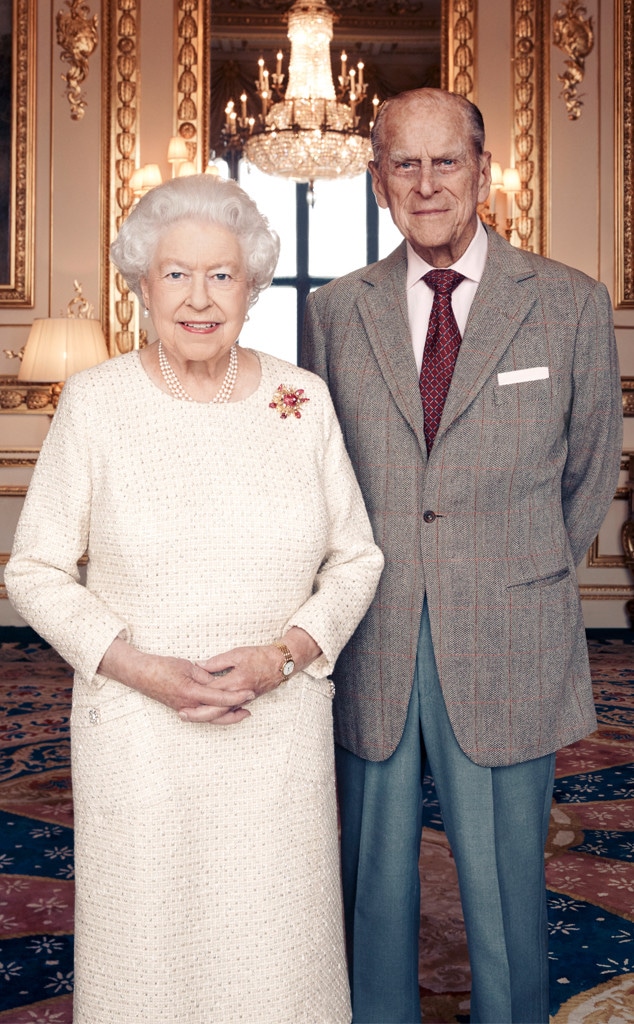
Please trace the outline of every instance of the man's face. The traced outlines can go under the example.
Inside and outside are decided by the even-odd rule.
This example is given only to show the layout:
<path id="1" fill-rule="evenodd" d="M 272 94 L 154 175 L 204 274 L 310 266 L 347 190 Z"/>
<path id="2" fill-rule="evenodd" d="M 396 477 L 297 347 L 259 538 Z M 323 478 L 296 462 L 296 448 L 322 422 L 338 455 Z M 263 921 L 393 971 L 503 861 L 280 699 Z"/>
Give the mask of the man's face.
<path id="1" fill-rule="evenodd" d="M 447 96 L 433 101 L 421 95 L 394 102 L 385 112 L 380 166 L 370 161 L 374 192 L 380 207 L 389 208 L 393 221 L 418 255 L 434 267 L 449 267 L 465 252 L 477 229 L 477 204 L 485 200 L 490 189 L 490 153 L 476 154 L 466 113 L 461 103 Z"/>

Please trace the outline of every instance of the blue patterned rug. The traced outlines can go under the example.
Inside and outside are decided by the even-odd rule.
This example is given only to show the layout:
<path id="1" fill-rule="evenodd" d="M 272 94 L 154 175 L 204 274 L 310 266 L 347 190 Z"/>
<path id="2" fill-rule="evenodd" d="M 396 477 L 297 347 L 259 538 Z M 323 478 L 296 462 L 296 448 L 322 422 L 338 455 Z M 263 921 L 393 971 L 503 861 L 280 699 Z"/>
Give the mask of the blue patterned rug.
<path id="1" fill-rule="evenodd" d="M 557 778 L 547 854 L 551 973 L 551 1020 L 556 1024 L 620 1024 L 634 1019 L 634 650 L 631 633 L 591 635 L 589 644 L 599 722 L 598 732 L 560 752 L 557 761 Z M 12 1024 L 70 1024 L 72 1017 L 73 843 L 68 734 L 72 672 L 59 657 L 28 630 L 0 631 L 0 1022 Z M 427 779 L 422 871 L 425 899 L 421 929 L 421 998 L 425 1023 L 468 1022 L 469 977 L 466 950 L 451 854 L 447 846 L 431 779 Z"/>

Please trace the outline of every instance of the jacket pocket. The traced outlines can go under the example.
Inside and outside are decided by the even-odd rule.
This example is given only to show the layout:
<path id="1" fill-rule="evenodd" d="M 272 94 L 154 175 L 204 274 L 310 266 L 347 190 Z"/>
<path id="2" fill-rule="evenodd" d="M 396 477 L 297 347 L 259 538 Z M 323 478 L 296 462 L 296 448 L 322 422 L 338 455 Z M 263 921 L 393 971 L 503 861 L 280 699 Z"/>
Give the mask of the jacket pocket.
<path id="1" fill-rule="evenodd" d="M 540 587 L 551 586 L 570 576 L 570 569 L 566 566 L 553 571 L 547 573 L 547 574 L 535 577 L 531 579 L 524 579 L 507 584 L 507 590 L 520 587 Z"/>

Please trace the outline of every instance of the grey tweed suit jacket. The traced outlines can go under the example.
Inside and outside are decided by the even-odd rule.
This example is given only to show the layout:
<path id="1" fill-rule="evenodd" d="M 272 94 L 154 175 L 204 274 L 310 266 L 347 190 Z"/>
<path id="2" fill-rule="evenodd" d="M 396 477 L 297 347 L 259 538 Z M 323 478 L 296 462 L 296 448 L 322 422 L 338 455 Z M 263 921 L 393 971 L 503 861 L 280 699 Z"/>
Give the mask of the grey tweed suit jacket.
<path id="1" fill-rule="evenodd" d="M 486 266 L 472 306 L 439 429 L 428 461 L 418 380 L 407 319 L 405 243 L 385 259 L 314 291 L 307 301 L 302 362 L 328 382 L 386 566 L 372 606 L 336 664 L 336 741 L 367 760 L 381 761 L 395 750 L 403 731 L 412 684 L 423 599 L 427 595 L 435 655 L 446 705 L 459 745 L 474 762 L 487 766 L 517 763 L 549 753 L 588 734 L 596 725 L 583 623 L 575 570 L 598 530 L 615 492 L 622 442 L 621 392 L 610 300 L 605 287 L 570 267 L 517 249 L 491 231 Z M 547 366 L 548 378 L 499 384 L 498 373 Z"/>

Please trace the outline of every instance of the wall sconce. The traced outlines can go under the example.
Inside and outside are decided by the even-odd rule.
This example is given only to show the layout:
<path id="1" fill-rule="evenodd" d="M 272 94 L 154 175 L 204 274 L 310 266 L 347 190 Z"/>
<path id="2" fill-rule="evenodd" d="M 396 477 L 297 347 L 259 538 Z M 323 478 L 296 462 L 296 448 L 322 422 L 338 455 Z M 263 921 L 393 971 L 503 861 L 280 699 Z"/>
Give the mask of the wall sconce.
<path id="1" fill-rule="evenodd" d="M 49 386 L 49 402 L 56 408 L 65 380 L 72 374 L 109 359 L 109 354 L 100 322 L 91 317 L 93 307 L 88 305 L 81 294 L 81 286 L 75 281 L 75 287 L 78 294 L 68 305 L 67 316 L 34 320 L 25 347 L 17 377 L 20 382 L 46 382 Z M 74 309 L 79 302 L 80 314 L 75 314 Z"/>
<path id="2" fill-rule="evenodd" d="M 489 198 L 478 210 L 484 223 L 497 231 L 498 227 L 497 210 L 496 212 L 498 192 L 502 192 L 509 197 L 507 201 L 507 213 L 511 215 L 506 217 L 505 237 L 510 241 L 515 225 L 516 210 L 515 205 L 515 196 L 522 188 L 517 168 L 507 168 L 503 170 L 499 162 L 491 161 L 491 181 Z"/>
<path id="3" fill-rule="evenodd" d="M 167 152 L 167 162 L 171 165 L 172 173 L 172 178 L 197 174 L 197 167 L 189 158 L 189 153 L 186 141 L 183 136 L 172 136 L 169 142 Z M 162 174 L 158 164 L 145 164 L 135 170 L 130 179 L 130 186 L 137 200 L 151 189 L 162 183 Z"/>
<path id="4" fill-rule="evenodd" d="M 168 147 L 167 159 L 172 167 L 172 177 L 178 176 L 179 165 L 189 161 L 189 154 L 186 141 L 182 136 L 178 135 L 171 138 Z"/>
<path id="5" fill-rule="evenodd" d="M 481 207 L 479 211 L 483 222 L 495 230 L 497 230 L 497 215 L 496 211 L 497 201 L 497 195 L 499 191 L 503 190 L 503 174 L 501 165 L 497 162 L 491 162 L 491 181 L 489 197 Z"/>
<path id="6" fill-rule="evenodd" d="M 136 169 L 133 173 L 130 179 L 130 186 L 137 200 L 151 189 L 162 183 L 162 175 L 158 164 L 147 164 Z"/>
<path id="7" fill-rule="evenodd" d="M 510 241 L 515 226 L 516 210 L 516 201 L 515 196 L 522 188 L 518 170 L 514 168 L 506 168 L 503 173 L 503 191 L 510 196 L 510 217 L 507 215 L 505 234 L 508 241 Z"/>

